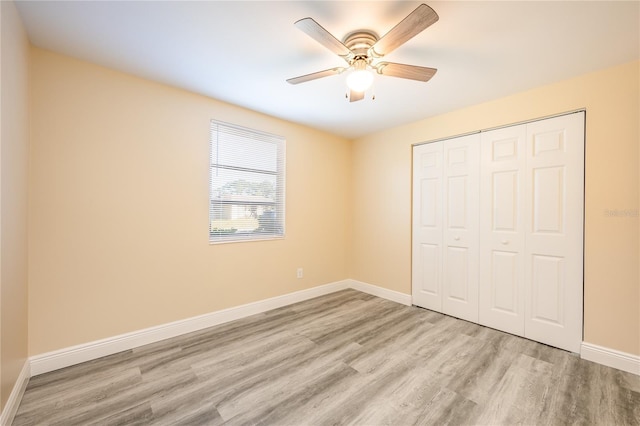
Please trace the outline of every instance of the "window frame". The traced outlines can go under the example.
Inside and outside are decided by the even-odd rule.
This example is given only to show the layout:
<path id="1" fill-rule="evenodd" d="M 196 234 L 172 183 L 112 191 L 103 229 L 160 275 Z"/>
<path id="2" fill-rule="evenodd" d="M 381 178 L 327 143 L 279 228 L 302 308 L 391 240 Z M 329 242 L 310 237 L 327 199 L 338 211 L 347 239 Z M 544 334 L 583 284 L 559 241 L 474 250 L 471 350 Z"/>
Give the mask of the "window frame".
<path id="1" fill-rule="evenodd" d="M 210 123 L 209 142 L 209 226 L 209 245 L 232 243 L 278 240 L 285 238 L 285 228 L 286 168 L 286 139 L 282 136 L 269 133 L 234 124 L 212 119 Z M 265 143 L 273 143 L 276 147 L 276 171 L 230 165 L 224 165 L 214 162 L 214 149 L 219 148 L 219 139 L 215 137 L 226 130 L 228 134 L 237 132 L 242 137 L 254 142 Z M 242 200 L 240 194 L 238 199 L 222 200 L 214 200 L 214 174 L 215 170 L 221 170 L 245 173 L 252 173 L 263 175 L 275 176 L 275 200 L 271 202 L 256 200 Z M 268 223 L 276 228 L 272 231 L 231 233 L 225 235 L 215 234 L 212 226 L 215 219 L 213 214 L 216 205 L 233 206 L 257 206 L 272 206 L 276 213 L 274 221 Z M 254 219 L 259 220 L 258 215 Z"/>

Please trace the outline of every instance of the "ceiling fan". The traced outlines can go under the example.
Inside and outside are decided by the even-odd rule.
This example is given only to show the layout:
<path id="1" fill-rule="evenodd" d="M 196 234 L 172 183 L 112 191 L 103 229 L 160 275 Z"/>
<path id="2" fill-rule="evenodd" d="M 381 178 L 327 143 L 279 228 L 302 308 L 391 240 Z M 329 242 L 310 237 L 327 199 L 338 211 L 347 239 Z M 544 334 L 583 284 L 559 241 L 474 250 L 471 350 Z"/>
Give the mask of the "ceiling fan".
<path id="1" fill-rule="evenodd" d="M 439 18 L 436 12 L 430 7 L 425 4 L 421 4 L 412 12 L 380 39 L 373 31 L 365 30 L 354 31 L 340 41 L 314 20 L 309 17 L 297 21 L 294 25 L 312 38 L 347 62 L 348 67 L 336 67 L 286 80 L 291 84 L 297 84 L 341 73 L 348 70 L 352 70 L 347 79 L 347 84 L 349 88 L 349 101 L 354 102 L 363 99 L 365 92 L 373 82 L 373 76 L 372 71 L 384 76 L 390 76 L 426 82 L 431 79 L 437 70 L 432 68 L 382 61 L 378 60 L 388 54 L 436 22 Z"/>

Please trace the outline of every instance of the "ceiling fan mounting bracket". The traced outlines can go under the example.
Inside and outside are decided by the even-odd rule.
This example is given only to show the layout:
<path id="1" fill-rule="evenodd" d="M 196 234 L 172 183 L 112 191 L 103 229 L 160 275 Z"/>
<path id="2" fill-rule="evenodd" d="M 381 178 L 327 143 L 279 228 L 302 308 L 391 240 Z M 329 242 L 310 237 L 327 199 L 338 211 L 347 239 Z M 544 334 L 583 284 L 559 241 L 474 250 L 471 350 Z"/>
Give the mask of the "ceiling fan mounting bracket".
<path id="1" fill-rule="evenodd" d="M 377 73 L 378 74 L 383 75 L 383 69 L 389 64 L 387 63 L 380 63 L 372 67 Z"/>

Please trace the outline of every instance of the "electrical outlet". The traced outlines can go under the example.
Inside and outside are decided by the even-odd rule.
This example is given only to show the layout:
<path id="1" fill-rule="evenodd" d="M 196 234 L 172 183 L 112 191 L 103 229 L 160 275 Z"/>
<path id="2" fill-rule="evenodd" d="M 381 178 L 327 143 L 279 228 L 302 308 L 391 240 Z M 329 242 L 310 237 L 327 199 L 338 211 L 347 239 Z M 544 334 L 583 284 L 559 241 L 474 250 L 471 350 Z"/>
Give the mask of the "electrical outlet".
<path id="1" fill-rule="evenodd" d="M 303 268 L 298 268 L 297 271 L 297 277 L 298 279 L 303 278 Z"/>

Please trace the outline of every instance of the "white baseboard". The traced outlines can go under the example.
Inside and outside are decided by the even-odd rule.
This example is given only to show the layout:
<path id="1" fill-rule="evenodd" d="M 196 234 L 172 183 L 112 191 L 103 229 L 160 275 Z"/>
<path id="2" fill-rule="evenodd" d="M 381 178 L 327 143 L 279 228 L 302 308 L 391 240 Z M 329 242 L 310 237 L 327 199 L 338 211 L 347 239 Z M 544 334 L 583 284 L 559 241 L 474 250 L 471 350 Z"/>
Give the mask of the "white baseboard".
<path id="1" fill-rule="evenodd" d="M 411 295 L 398 292 L 351 279 L 347 279 L 280 296 L 275 297 L 194 317 L 100 340 L 30 357 L 31 376 L 34 376 L 145 345 L 246 317 L 348 288 L 350 288 L 406 305 L 411 305 Z"/>
<path id="2" fill-rule="evenodd" d="M 585 342 L 583 342 L 581 346 L 581 358 L 607 366 L 611 367 L 634 374 L 640 375 L 640 356 L 627 353 L 608 348 Z"/>
<path id="3" fill-rule="evenodd" d="M 20 372 L 3 410 L 0 415 L 0 425 L 11 425 L 14 419 L 27 386 L 29 379 L 31 376 L 29 360 L 25 360 L 24 364 Z"/>
<path id="4" fill-rule="evenodd" d="M 404 305 L 411 306 L 412 302 L 412 298 L 410 294 L 406 294 L 370 284 L 351 279 L 347 279 L 348 287 L 362 292 L 393 301 Z"/>
<path id="5" fill-rule="evenodd" d="M 30 362 L 26 363 L 3 411 L 0 418 L 0 425 L 9 424 L 13 418 L 30 377 L 116 353 L 228 322 L 345 289 L 350 288 L 409 306 L 413 303 L 410 295 L 351 279 L 348 279 L 300 291 L 210 313 L 146 329 L 120 335 L 31 357 Z M 581 348 L 581 358 L 635 374 L 640 375 L 640 357 L 584 342 Z"/>
<path id="6" fill-rule="evenodd" d="M 348 288 L 349 284 L 348 279 L 284 295 L 271 298 L 198 316 L 108 338 L 55 351 L 31 357 L 31 375 L 34 376 L 130 349 L 196 331 L 281 307 Z"/>

